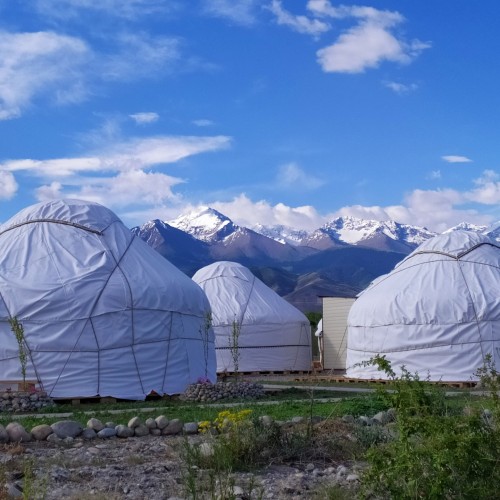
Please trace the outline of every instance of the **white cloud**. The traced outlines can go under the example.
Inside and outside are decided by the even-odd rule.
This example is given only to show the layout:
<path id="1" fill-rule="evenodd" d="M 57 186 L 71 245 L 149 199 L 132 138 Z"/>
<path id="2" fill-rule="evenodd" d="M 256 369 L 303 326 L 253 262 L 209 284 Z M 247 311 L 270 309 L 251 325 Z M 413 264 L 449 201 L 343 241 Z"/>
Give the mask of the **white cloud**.
<path id="1" fill-rule="evenodd" d="M 386 87 L 398 94 L 403 94 L 408 93 L 414 91 L 418 88 L 418 85 L 413 83 L 409 84 L 404 84 L 397 82 L 390 81 L 386 81 L 382 83 Z"/>
<path id="2" fill-rule="evenodd" d="M 464 156 L 452 155 L 448 155 L 440 157 L 444 160 L 449 163 L 463 163 L 472 162 L 472 160 Z"/>
<path id="3" fill-rule="evenodd" d="M 213 202 L 208 205 L 222 212 L 238 224 L 245 226 L 251 226 L 258 223 L 269 225 L 281 224 L 295 228 L 312 230 L 317 228 L 323 224 L 325 219 L 311 206 L 290 207 L 282 203 L 272 205 L 268 202 L 264 200 L 254 202 L 248 198 L 245 194 L 241 194 L 228 202 Z"/>
<path id="4" fill-rule="evenodd" d="M 11 172 L 5 171 L 0 170 L 0 199 L 4 200 L 8 200 L 14 197 L 18 189 L 18 185 L 13 174 Z"/>
<path id="5" fill-rule="evenodd" d="M 109 146 L 94 156 L 43 160 L 36 160 L 28 159 L 7 161 L 0 165 L 0 169 L 11 171 L 29 171 L 34 174 L 48 178 L 59 178 L 87 172 L 119 172 L 147 168 L 163 164 L 172 163 L 196 154 L 224 149 L 230 146 L 230 138 L 226 136 L 200 137 L 192 136 L 160 136 L 147 138 L 135 139 Z"/>
<path id="6" fill-rule="evenodd" d="M 203 0 L 202 4 L 204 13 L 211 16 L 229 19 L 231 21 L 240 25 L 246 26 L 254 24 L 256 20 L 255 13 L 256 7 L 260 5 L 259 0 Z"/>
<path id="7" fill-rule="evenodd" d="M 278 186 L 282 186 L 288 188 L 297 188 L 309 190 L 315 189 L 321 186 L 326 182 L 306 172 L 300 168 L 298 164 L 293 162 L 282 166 L 279 169 L 278 175 L 276 179 Z"/>
<path id="8" fill-rule="evenodd" d="M 65 100 L 77 100 L 82 98 L 86 93 L 77 85 L 81 78 L 83 64 L 91 59 L 91 51 L 83 41 L 77 38 L 57 34 L 52 32 L 18 33 L 0 32 L 0 103 L 0 120 L 15 118 L 21 115 L 23 110 L 28 106 L 34 98 L 57 89 L 64 93 Z M 61 93 L 59 100 L 64 97 Z"/>
<path id="9" fill-rule="evenodd" d="M 152 112 L 139 112 L 141 113 L 130 114 L 129 117 L 133 119 L 139 125 L 152 123 L 158 121 L 159 117 L 158 113 Z"/>
<path id="10" fill-rule="evenodd" d="M 278 24 L 286 25 L 295 31 L 317 37 L 321 34 L 329 31 L 332 27 L 323 19 L 354 19 L 356 24 L 340 34 L 335 42 L 318 50 L 316 54 L 318 62 L 325 72 L 351 73 L 360 73 L 369 68 L 375 68 L 385 61 L 404 63 L 409 63 L 423 51 L 431 46 L 429 42 L 423 42 L 416 39 L 409 42 L 394 33 L 394 29 L 406 19 L 396 11 L 379 10 L 371 7 L 342 5 L 334 8 L 329 0 L 310 0 L 306 6 L 312 17 L 291 14 L 284 9 L 280 0 L 273 0 L 269 9 L 275 14 Z M 393 90 L 400 91 L 404 89 L 400 84 L 396 88 L 393 84 Z"/>
<path id="11" fill-rule="evenodd" d="M 276 17 L 277 24 L 287 26 L 299 33 L 311 35 L 316 37 L 330 30 L 329 24 L 317 19 L 311 19 L 303 15 L 294 15 L 283 9 L 282 4 L 280 0 L 273 0 L 269 7 L 269 9 Z"/>
<path id="12" fill-rule="evenodd" d="M 488 205 L 496 205 L 500 203 L 500 188 L 499 175 L 495 172 L 491 170 L 485 170 L 480 178 L 474 180 L 474 184 L 478 187 L 466 193 L 467 199 L 473 202 Z"/>
<path id="13" fill-rule="evenodd" d="M 193 120 L 193 124 L 199 127 L 206 127 L 214 125 L 214 122 L 210 120 L 206 119 L 196 119 L 198 120 Z"/>
<path id="14" fill-rule="evenodd" d="M 180 198 L 172 191 L 173 187 L 183 182 L 181 179 L 161 173 L 145 172 L 141 170 L 128 170 L 113 177 L 81 179 L 79 187 L 69 186 L 64 187 L 60 183 L 54 182 L 49 185 L 42 186 L 36 190 L 36 196 L 39 201 L 46 201 L 53 198 L 66 197 L 78 198 L 97 202 L 110 207 L 129 207 L 135 205 L 158 205 L 170 200 L 176 201 Z"/>

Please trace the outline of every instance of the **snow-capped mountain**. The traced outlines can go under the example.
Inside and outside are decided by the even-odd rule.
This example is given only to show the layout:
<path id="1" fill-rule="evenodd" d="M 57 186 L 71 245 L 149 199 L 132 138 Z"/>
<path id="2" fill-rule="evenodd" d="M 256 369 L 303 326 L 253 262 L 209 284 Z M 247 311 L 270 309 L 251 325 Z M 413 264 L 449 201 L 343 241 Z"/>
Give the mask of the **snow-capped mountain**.
<path id="1" fill-rule="evenodd" d="M 176 219 L 166 222 L 170 225 L 189 234 L 199 240 L 211 243 L 223 240 L 232 234 L 242 229 L 233 223 L 231 219 L 212 208 L 207 207 L 200 210 L 191 212 L 180 216 Z"/>
<path id="2" fill-rule="evenodd" d="M 287 243 L 294 246 L 299 245 L 303 240 L 309 236 L 309 232 L 292 228 L 284 225 L 278 225 L 268 226 L 260 224 L 255 224 L 251 229 L 258 233 L 281 243 Z"/>
<path id="3" fill-rule="evenodd" d="M 472 231 L 481 233 L 485 233 L 488 229 L 489 226 L 472 224 L 465 222 L 461 222 L 461 223 L 446 230 L 444 233 L 449 233 L 453 231 L 460 230 Z"/>
<path id="4" fill-rule="evenodd" d="M 436 234 L 424 228 L 402 224 L 392 221 L 386 221 L 366 220 L 348 216 L 335 218 L 312 233 L 309 237 L 302 241 L 302 244 L 319 249 L 324 249 L 347 244 L 347 245 L 366 246 L 382 250 L 389 250 L 408 253 L 424 241 L 430 238 Z"/>
<path id="5" fill-rule="evenodd" d="M 303 311 L 321 310 L 320 296 L 354 296 L 380 275 L 388 272 L 401 260 L 421 243 L 436 235 L 427 229 L 390 221 L 365 220 L 352 217 L 339 217 L 310 233 L 283 226 L 271 226 L 259 225 L 249 228 L 237 225 L 230 218 L 211 208 L 203 208 L 168 222 L 154 220 L 131 230 L 189 276 L 202 267 L 215 261 L 230 260 L 238 262 L 248 267 L 269 286 L 280 293 L 287 300 Z M 462 223 L 450 229 L 482 232 L 500 241 L 500 223 L 488 227 Z"/>

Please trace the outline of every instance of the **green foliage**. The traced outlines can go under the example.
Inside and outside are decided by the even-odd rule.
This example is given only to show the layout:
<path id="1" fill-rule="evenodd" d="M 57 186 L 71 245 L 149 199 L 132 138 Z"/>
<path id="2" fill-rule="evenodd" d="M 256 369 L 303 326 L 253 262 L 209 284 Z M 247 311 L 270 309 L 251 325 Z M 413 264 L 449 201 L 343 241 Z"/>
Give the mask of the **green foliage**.
<path id="1" fill-rule="evenodd" d="M 322 314 L 318 312 L 306 312 L 305 315 L 308 319 L 310 323 L 311 327 L 312 330 L 315 331 L 319 322 L 322 317 Z"/>
<path id="2" fill-rule="evenodd" d="M 28 358 L 28 352 L 24 335 L 24 329 L 22 324 L 18 321 L 17 317 L 11 317 L 8 319 L 12 332 L 14 333 L 16 340 L 18 344 L 18 357 L 20 362 L 23 381 L 23 386 L 26 387 L 26 373 Z"/>
<path id="3" fill-rule="evenodd" d="M 212 312 L 208 312 L 205 314 L 203 326 L 200 330 L 200 335 L 202 339 L 203 344 L 204 366 L 204 375 L 207 380 L 208 374 L 208 367 L 209 349 L 210 345 L 209 340 L 209 334 L 212 328 L 213 323 L 212 318 Z"/>
<path id="4" fill-rule="evenodd" d="M 420 380 L 417 374 L 411 374 L 403 366 L 401 376 L 397 377 L 389 362 L 383 357 L 377 356 L 368 362 L 383 370 L 392 380 L 392 392 L 386 392 L 384 396 L 396 411 L 395 439 L 371 447 L 366 456 L 370 466 L 363 477 L 365 496 L 375 494 L 384 498 L 412 499 L 497 498 L 500 485 L 500 431 L 491 419 L 487 418 L 479 408 L 457 415 L 450 415 L 444 402 L 444 392 L 434 384 Z M 489 358 L 482 369 L 485 381 L 489 380 L 498 388 L 498 375 Z M 496 394 L 490 397 L 496 399 Z"/>

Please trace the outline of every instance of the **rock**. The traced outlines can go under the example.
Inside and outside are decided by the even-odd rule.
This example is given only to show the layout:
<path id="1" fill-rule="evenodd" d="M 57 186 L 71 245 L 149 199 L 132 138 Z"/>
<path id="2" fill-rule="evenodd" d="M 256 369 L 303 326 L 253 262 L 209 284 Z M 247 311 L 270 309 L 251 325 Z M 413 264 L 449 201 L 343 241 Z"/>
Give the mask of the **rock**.
<path id="1" fill-rule="evenodd" d="M 197 434 L 198 432 L 198 423 L 196 422 L 187 422 L 189 423 L 185 423 L 183 427 L 183 432 L 186 434 Z"/>
<path id="2" fill-rule="evenodd" d="M 98 432 L 105 428 L 105 424 L 103 424 L 100 420 L 95 418 L 90 418 L 87 423 L 87 427 L 92 429 Z"/>
<path id="3" fill-rule="evenodd" d="M 116 433 L 117 437 L 123 438 L 127 438 L 135 436 L 134 435 L 134 429 L 131 428 L 125 425 L 116 425 Z"/>
<path id="4" fill-rule="evenodd" d="M 133 428 L 133 429 L 141 425 L 144 425 L 142 421 L 139 417 L 134 417 L 128 421 L 128 427 Z"/>
<path id="5" fill-rule="evenodd" d="M 9 435 L 4 426 L 2 425 L 0 425 L 0 443 L 5 443 L 9 442 Z"/>
<path id="6" fill-rule="evenodd" d="M 39 425 L 32 428 L 31 433 L 35 440 L 39 441 L 43 441 L 46 440 L 49 435 L 53 433 L 52 429 L 49 425 L 45 424 L 41 424 L 43 425 Z"/>
<path id="7" fill-rule="evenodd" d="M 155 419 L 155 420 L 157 428 L 162 430 L 167 426 L 169 422 L 167 418 L 165 416 L 161 415 Z"/>
<path id="8" fill-rule="evenodd" d="M 315 467 L 313 463 L 308 463 L 306 466 L 306 471 L 311 472 L 313 471 Z"/>
<path id="9" fill-rule="evenodd" d="M 63 439 L 67 437 L 72 437 L 74 438 L 78 436 L 83 432 L 83 428 L 80 423 L 75 421 L 68 420 L 66 421 L 59 421 L 51 425 L 53 431 L 59 438 Z"/>
<path id="10" fill-rule="evenodd" d="M 7 492 L 8 498 L 24 498 L 22 487 L 15 483 L 7 483 L 5 486 Z"/>
<path id="11" fill-rule="evenodd" d="M 142 424 L 133 428 L 135 436 L 140 437 L 146 436 L 149 435 L 150 431 L 150 430 L 146 425 Z"/>
<path id="12" fill-rule="evenodd" d="M 74 438 L 70 436 L 68 436 L 61 441 L 65 442 L 63 443 L 67 445 L 72 445 L 74 441 Z"/>
<path id="13" fill-rule="evenodd" d="M 145 423 L 146 426 L 150 429 L 155 429 L 157 426 L 155 419 L 151 418 L 148 418 Z"/>
<path id="14" fill-rule="evenodd" d="M 11 442 L 28 442 L 32 440 L 31 434 L 26 431 L 22 425 L 17 422 L 12 422 L 7 425 L 6 430 L 7 433 Z"/>
<path id="15" fill-rule="evenodd" d="M 294 424 L 298 424 L 304 421 L 304 417 L 300 416 L 296 416 L 291 419 L 291 422 Z"/>
<path id="16" fill-rule="evenodd" d="M 82 434 L 82 438 L 86 440 L 91 440 L 96 438 L 97 436 L 97 434 L 95 430 L 91 428 L 87 428 L 83 430 Z"/>
<path id="17" fill-rule="evenodd" d="M 61 444 L 63 443 L 63 439 L 59 438 L 53 431 L 53 433 L 49 435 L 46 439 L 47 442 L 55 444 Z"/>
<path id="18" fill-rule="evenodd" d="M 109 421 L 105 423 L 105 427 L 108 428 L 114 428 L 116 427 L 116 423 L 112 421 Z"/>
<path id="19" fill-rule="evenodd" d="M 387 413 L 383 411 L 381 411 L 372 417 L 372 422 L 375 423 L 382 425 L 385 425 L 388 421 Z"/>
<path id="20" fill-rule="evenodd" d="M 359 475 L 357 474 L 350 474 L 346 476 L 346 481 L 351 482 L 355 481 L 359 481 Z"/>
<path id="21" fill-rule="evenodd" d="M 150 434 L 156 436 L 161 436 L 162 430 L 157 428 L 153 428 L 155 429 L 150 429 Z"/>
<path id="22" fill-rule="evenodd" d="M 366 426 L 370 425 L 371 421 L 370 420 L 367 416 L 362 416 L 364 415 L 360 416 L 356 420 L 359 425 Z"/>
<path id="23" fill-rule="evenodd" d="M 346 423 L 351 423 L 351 424 L 355 422 L 355 420 L 354 416 L 350 415 L 345 415 L 342 417 L 342 421 Z"/>
<path id="24" fill-rule="evenodd" d="M 106 427 L 97 432 L 97 437 L 104 439 L 110 438 L 116 436 L 117 434 L 116 428 L 110 428 Z"/>
<path id="25" fill-rule="evenodd" d="M 182 432 L 183 428 L 183 423 L 181 420 L 177 419 L 172 419 L 169 423 L 162 431 L 162 435 L 172 435 L 179 434 Z"/>
<path id="26" fill-rule="evenodd" d="M 233 492 L 232 492 L 235 497 L 240 497 L 244 495 L 244 489 L 239 486 L 235 485 L 234 487 L 233 485 Z"/>

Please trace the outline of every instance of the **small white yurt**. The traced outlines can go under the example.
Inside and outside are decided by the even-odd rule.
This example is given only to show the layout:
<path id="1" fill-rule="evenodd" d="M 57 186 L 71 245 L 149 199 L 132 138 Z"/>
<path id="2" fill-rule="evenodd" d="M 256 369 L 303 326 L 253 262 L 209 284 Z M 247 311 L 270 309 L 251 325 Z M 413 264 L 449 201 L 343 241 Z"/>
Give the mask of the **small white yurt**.
<path id="1" fill-rule="evenodd" d="M 143 399 L 153 391 L 159 394 L 181 393 L 200 377 L 216 379 L 213 331 L 204 328 L 210 307 L 204 292 L 189 278 L 139 238 L 133 235 L 112 211 L 96 203 L 67 199 L 37 204 L 23 210 L 0 227 L 0 381 L 22 380 L 18 344 L 9 324 L 9 318 L 16 318 L 23 327 L 27 361 L 26 379 L 36 381 L 53 397 L 79 397 L 106 396 L 130 399 Z"/>
<path id="2" fill-rule="evenodd" d="M 249 269 L 235 262 L 221 261 L 207 266 L 196 272 L 192 279 L 205 291 L 212 309 L 212 323 L 215 334 L 215 346 L 218 372 L 235 372 L 234 341 L 231 348 L 234 329 L 238 329 L 239 336 L 236 344 L 238 356 L 237 363 L 237 372 L 260 371 L 307 371 L 311 369 L 311 333 L 309 321 L 305 315 L 256 278 Z"/>
<path id="3" fill-rule="evenodd" d="M 347 376 L 355 378 L 385 378 L 384 374 L 373 367 L 363 367 L 358 364 L 378 354 L 386 356 L 398 375 L 402 364 L 412 373 L 417 372 L 422 379 L 429 377 L 432 381 L 471 381 L 488 353 L 500 367 L 500 247 L 497 242 L 482 234 L 464 231 L 453 231 L 435 237 L 425 242 L 387 274 L 374 281 L 358 298 L 352 306 L 348 317 Z"/>

